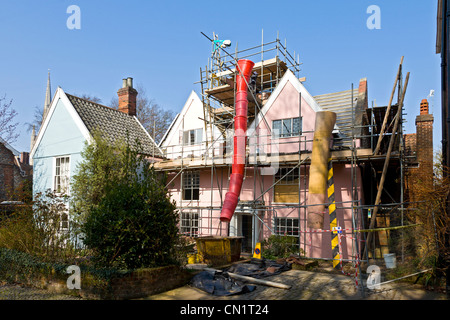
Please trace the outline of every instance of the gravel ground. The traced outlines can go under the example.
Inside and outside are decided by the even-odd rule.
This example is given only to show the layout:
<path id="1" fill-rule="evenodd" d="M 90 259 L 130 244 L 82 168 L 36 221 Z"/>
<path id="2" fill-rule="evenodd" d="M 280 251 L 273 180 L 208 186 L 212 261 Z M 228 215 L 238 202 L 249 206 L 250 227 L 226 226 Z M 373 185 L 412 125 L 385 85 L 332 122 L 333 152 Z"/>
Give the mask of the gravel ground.
<path id="1" fill-rule="evenodd" d="M 17 284 L 0 284 L 0 300 L 84 300 L 81 298 L 70 295 L 53 293 L 46 290 L 26 286 Z"/>

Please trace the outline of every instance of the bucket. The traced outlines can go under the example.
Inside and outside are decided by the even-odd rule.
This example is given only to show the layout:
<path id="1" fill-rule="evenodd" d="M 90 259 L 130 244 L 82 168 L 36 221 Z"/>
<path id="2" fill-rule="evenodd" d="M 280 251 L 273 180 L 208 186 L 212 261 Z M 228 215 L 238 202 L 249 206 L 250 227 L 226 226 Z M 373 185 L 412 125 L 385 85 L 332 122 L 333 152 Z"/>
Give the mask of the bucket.
<path id="1" fill-rule="evenodd" d="M 385 254 L 383 255 L 384 257 L 386 267 L 390 269 L 396 268 L 396 257 L 394 253 L 388 253 L 390 254 Z"/>
<path id="2" fill-rule="evenodd" d="M 188 255 L 187 253 L 188 263 L 189 264 L 193 264 L 197 263 L 197 254 L 195 253 L 189 253 Z"/>

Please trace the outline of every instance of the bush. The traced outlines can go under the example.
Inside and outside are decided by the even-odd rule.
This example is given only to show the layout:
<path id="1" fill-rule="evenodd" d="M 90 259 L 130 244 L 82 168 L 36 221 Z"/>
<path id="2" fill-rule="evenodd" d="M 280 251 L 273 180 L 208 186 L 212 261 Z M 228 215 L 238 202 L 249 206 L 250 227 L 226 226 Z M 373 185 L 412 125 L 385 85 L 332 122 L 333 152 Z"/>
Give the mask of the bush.
<path id="1" fill-rule="evenodd" d="M 85 158 L 79 167 L 79 172 L 74 178 L 74 182 L 72 186 L 74 197 L 74 207 L 77 211 L 80 228 L 84 244 L 94 252 L 93 260 L 100 266 L 132 269 L 167 265 L 173 263 L 174 249 L 178 239 L 178 216 L 175 203 L 171 201 L 165 186 L 165 177 L 157 173 L 137 150 L 131 150 L 128 143 L 113 147 L 97 136 L 95 145 L 87 146 L 84 154 Z"/>
<path id="2" fill-rule="evenodd" d="M 12 212 L 2 218 L 0 222 L 0 248 L 4 248 L 21 252 L 35 256 L 45 261 L 66 261 L 73 260 L 78 253 L 68 240 L 68 233 L 61 231 L 62 214 L 66 211 L 65 201 L 66 197 L 53 194 L 49 189 L 46 192 L 37 194 L 34 201 L 28 202 L 22 205 L 15 206 Z"/>
<path id="3" fill-rule="evenodd" d="M 299 249 L 297 243 L 297 238 L 292 236 L 280 235 L 271 235 L 270 237 L 262 242 L 262 254 L 263 258 L 269 259 L 284 258 L 288 257 L 291 255 L 299 253 Z"/>

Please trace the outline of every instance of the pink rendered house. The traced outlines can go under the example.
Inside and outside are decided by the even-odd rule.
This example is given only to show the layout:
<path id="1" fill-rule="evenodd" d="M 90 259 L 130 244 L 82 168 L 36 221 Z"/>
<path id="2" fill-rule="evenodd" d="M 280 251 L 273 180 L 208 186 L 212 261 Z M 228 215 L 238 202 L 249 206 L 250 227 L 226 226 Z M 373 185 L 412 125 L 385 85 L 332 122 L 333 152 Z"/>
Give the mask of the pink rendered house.
<path id="1" fill-rule="evenodd" d="M 196 237 L 215 235 L 243 236 L 242 252 L 252 252 L 256 244 L 273 234 L 291 235 L 297 237 L 299 248 L 305 256 L 316 258 L 332 258 L 331 232 L 308 229 L 306 222 L 306 201 L 308 197 L 308 177 L 316 112 L 326 110 L 336 112 L 337 116 L 331 148 L 337 223 L 341 228 L 351 230 L 353 226 L 362 223 L 352 210 L 352 204 L 362 205 L 364 200 L 361 171 L 351 160 L 352 154 L 373 154 L 369 146 L 363 149 L 361 139 L 352 139 L 350 127 L 352 122 L 363 124 L 367 100 L 367 86 L 365 78 L 360 81 L 359 88 L 321 96 L 313 97 L 298 78 L 288 69 L 265 99 L 258 100 L 262 106 L 249 120 L 247 134 L 248 140 L 245 176 L 237 208 L 229 224 L 220 222 L 220 211 L 228 188 L 232 155 L 232 129 L 224 130 L 215 116 L 217 109 L 205 112 L 204 101 L 193 91 L 159 145 L 167 159 L 155 164 L 155 169 L 168 172 L 168 188 L 179 209 L 180 215 L 180 231 L 187 235 Z M 341 249 L 343 259 L 353 259 L 357 251 L 354 242 L 348 237 L 342 237 Z M 326 212 L 324 226 L 329 226 L 330 222 Z M 353 142 L 356 149 L 347 147 Z"/>

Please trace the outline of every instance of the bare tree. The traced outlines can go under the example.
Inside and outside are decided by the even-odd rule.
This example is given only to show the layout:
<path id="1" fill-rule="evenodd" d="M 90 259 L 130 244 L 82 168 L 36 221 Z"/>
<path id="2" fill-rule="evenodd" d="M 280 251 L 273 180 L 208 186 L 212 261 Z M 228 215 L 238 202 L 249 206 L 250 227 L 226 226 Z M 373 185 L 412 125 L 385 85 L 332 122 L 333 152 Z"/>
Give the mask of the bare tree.
<path id="1" fill-rule="evenodd" d="M 165 110 L 152 99 L 147 97 L 145 88 L 140 84 L 135 88 L 138 92 L 137 98 L 136 115 L 138 119 L 142 125 L 147 131 L 152 136 L 156 143 L 160 141 L 169 127 L 175 115 L 171 110 Z M 113 108 L 118 110 L 118 98 L 116 97 L 111 100 L 109 107 Z"/>
<path id="2" fill-rule="evenodd" d="M 88 94 L 85 94 L 81 95 L 75 95 L 82 99 L 87 100 L 94 103 L 101 104 L 102 102 L 103 101 L 99 98 L 94 96 L 92 96 Z"/>
<path id="3" fill-rule="evenodd" d="M 15 142 L 19 136 L 16 132 L 17 127 L 19 122 L 14 122 L 14 118 L 17 116 L 17 112 L 12 106 L 12 99 L 8 101 L 5 94 L 4 98 L 0 98 L 0 138 L 10 144 Z"/>
<path id="4" fill-rule="evenodd" d="M 43 118 L 43 108 L 39 107 L 40 106 L 35 106 L 34 110 L 33 121 L 31 122 L 27 122 L 26 124 L 27 128 L 27 132 L 31 132 L 34 126 L 36 132 L 38 132 L 42 124 Z M 86 94 L 82 94 L 84 95 L 75 95 L 82 99 L 90 101 L 94 103 L 96 103 L 100 104 L 102 101 L 100 98 Z"/>
<path id="5" fill-rule="evenodd" d="M 34 126 L 36 132 L 38 132 L 42 123 L 43 117 L 43 109 L 38 106 L 35 106 L 34 110 L 33 121 L 31 122 L 27 122 L 26 124 L 27 128 L 27 132 L 31 132 Z"/>

